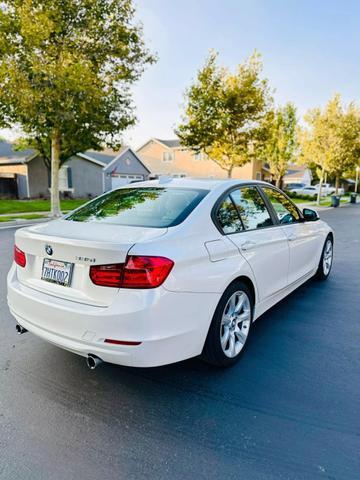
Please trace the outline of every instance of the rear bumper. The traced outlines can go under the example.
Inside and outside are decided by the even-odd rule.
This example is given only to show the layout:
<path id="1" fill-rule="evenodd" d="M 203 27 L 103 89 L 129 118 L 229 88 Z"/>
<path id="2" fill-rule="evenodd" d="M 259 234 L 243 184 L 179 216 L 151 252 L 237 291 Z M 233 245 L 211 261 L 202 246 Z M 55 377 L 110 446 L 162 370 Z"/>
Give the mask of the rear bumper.
<path id="1" fill-rule="evenodd" d="M 115 300 L 109 307 L 100 307 L 83 304 L 55 297 L 25 286 L 18 281 L 15 265 L 8 274 L 8 303 L 11 312 L 19 324 L 34 334 L 55 345 L 83 356 L 93 354 L 108 362 L 127 366 L 146 367 L 158 366 L 183 360 L 197 355 L 201 353 L 210 323 L 220 295 L 211 293 L 186 293 L 170 292 L 161 287 L 149 290 L 119 290 Z M 141 342 L 141 345 L 132 346 L 114 345 L 103 343 L 106 338 L 127 341 Z"/>

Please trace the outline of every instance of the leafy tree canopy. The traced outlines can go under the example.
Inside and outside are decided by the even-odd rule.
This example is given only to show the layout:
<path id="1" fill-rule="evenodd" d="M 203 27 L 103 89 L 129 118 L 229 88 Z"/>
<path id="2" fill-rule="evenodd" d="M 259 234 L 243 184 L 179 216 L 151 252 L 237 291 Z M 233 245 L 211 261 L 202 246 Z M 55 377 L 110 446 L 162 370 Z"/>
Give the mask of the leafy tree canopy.
<path id="1" fill-rule="evenodd" d="M 340 95 L 337 94 L 331 99 L 323 110 L 318 108 L 310 110 L 305 116 L 305 120 L 308 126 L 301 131 L 301 139 L 302 155 L 305 162 L 310 165 L 314 163 L 317 167 L 317 171 L 321 184 L 326 172 L 336 177 L 336 187 L 338 187 L 340 177 L 347 171 L 353 170 L 360 160 L 360 110 L 353 102 L 346 106 L 342 106 Z"/>
<path id="2" fill-rule="evenodd" d="M 211 52 L 204 66 L 199 72 L 196 80 L 185 93 L 186 104 L 184 117 L 176 132 L 183 145 L 197 152 L 203 151 L 231 176 L 234 167 L 244 165 L 256 156 L 257 147 L 263 141 L 266 131 L 263 123 L 272 102 L 267 80 L 261 78 L 262 66 L 259 54 L 255 52 L 245 63 L 239 65 L 234 73 L 217 65 L 217 53 Z"/>
<path id="3" fill-rule="evenodd" d="M 0 11 L 0 126 L 5 127 L 20 124 L 24 132 L 30 137 L 30 141 L 47 146 L 52 143 L 52 168 L 58 169 L 62 145 L 77 152 L 87 148 L 99 148 L 103 142 L 114 147 L 119 145 L 119 133 L 135 122 L 129 87 L 141 74 L 146 64 L 153 62 L 154 58 L 144 46 L 141 26 L 134 24 L 134 9 L 131 0 L 3 0 Z M 52 181 L 55 196 L 57 188 L 55 171 Z"/>
<path id="4" fill-rule="evenodd" d="M 286 173 L 290 163 L 295 161 L 297 153 L 298 142 L 297 139 L 297 126 L 296 109 L 293 104 L 287 103 L 284 107 L 280 107 L 268 113 L 266 124 L 267 128 L 267 136 L 261 156 L 263 160 L 269 163 L 271 173 L 275 178 L 277 186 L 281 188 L 282 178 Z"/>

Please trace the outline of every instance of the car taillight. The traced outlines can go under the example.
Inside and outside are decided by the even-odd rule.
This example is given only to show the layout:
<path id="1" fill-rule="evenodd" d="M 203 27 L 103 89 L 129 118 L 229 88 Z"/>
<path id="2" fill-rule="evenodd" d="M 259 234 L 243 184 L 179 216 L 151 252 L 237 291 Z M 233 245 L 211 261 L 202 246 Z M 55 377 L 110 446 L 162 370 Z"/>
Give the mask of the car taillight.
<path id="1" fill-rule="evenodd" d="M 169 274 L 174 264 L 172 260 L 164 257 L 146 256 L 129 256 L 125 265 L 123 280 L 123 288 L 154 288 L 160 286 L 165 280 Z"/>
<path id="2" fill-rule="evenodd" d="M 119 288 L 121 284 L 123 273 L 124 264 L 108 264 L 106 265 L 96 265 L 90 267 L 90 277 L 93 283 L 100 286 L 116 287 Z"/>
<path id="3" fill-rule="evenodd" d="M 24 268 L 26 265 L 26 257 L 25 253 L 21 250 L 15 245 L 14 246 L 14 260 L 17 265 Z"/>
<path id="4" fill-rule="evenodd" d="M 90 267 L 90 277 L 93 283 L 97 285 L 121 288 L 137 288 L 141 289 L 148 288 L 154 288 L 160 286 L 165 280 L 169 274 L 174 264 L 172 260 L 164 257 L 150 256 L 136 256 L 132 255 L 128 256 L 125 264 L 118 264 L 98 265 Z"/>

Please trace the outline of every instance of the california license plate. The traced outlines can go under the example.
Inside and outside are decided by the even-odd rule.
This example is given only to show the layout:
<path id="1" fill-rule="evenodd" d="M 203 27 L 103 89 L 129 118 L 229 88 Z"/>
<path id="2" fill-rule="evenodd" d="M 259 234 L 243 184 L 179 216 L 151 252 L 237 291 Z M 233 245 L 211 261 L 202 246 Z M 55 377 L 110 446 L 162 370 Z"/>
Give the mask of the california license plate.
<path id="1" fill-rule="evenodd" d="M 51 259 L 44 258 L 42 269 L 42 274 L 41 279 L 56 284 L 64 286 L 70 286 L 73 268 L 74 263 L 60 261 Z"/>

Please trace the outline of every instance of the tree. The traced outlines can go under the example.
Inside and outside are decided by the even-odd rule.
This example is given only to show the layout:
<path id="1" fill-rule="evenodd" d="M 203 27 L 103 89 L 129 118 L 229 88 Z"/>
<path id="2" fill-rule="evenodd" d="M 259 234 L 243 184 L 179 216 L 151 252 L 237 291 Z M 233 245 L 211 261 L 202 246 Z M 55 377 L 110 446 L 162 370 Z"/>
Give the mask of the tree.
<path id="1" fill-rule="evenodd" d="M 272 102 L 267 80 L 261 79 L 262 65 L 259 54 L 255 52 L 245 63 L 239 65 L 234 73 L 217 65 L 217 53 L 212 52 L 208 58 L 204 66 L 198 73 L 196 81 L 186 90 L 185 97 L 186 104 L 183 119 L 176 132 L 182 144 L 196 152 L 204 152 L 223 169 L 225 170 L 230 178 L 235 167 L 244 165 L 256 156 L 257 148 L 262 143 L 265 132 L 264 120 Z"/>
<path id="2" fill-rule="evenodd" d="M 353 102 L 344 108 L 341 106 L 340 97 L 336 96 L 334 99 L 341 116 L 341 120 L 338 125 L 339 147 L 337 154 L 333 159 L 330 166 L 330 173 L 335 176 L 335 182 L 336 192 L 337 194 L 341 176 L 354 170 L 360 161 L 360 111 Z"/>
<path id="3" fill-rule="evenodd" d="M 341 176 L 345 172 L 352 169 L 359 161 L 360 153 L 359 147 L 360 141 L 360 113 L 358 108 L 352 102 L 348 107 L 344 109 L 341 104 L 340 96 L 336 95 L 328 103 L 323 111 L 318 108 L 309 111 L 304 117 L 307 124 L 306 128 L 302 130 L 301 135 L 302 156 L 306 164 L 316 164 L 320 183 L 317 201 L 320 205 L 321 189 L 324 178 L 327 173 L 335 175 L 336 181 L 336 194 L 339 184 L 339 180 Z"/>
<path id="4" fill-rule="evenodd" d="M 114 148 L 120 144 L 119 133 L 136 122 L 130 92 L 130 85 L 139 78 L 146 64 L 154 62 L 154 58 L 144 46 L 141 26 L 134 23 L 134 9 L 130 0 L 4 0 L 0 10 L 0 126 L 10 126 L 20 124 L 29 142 L 44 154 L 45 160 L 51 157 L 51 193 L 52 213 L 55 217 L 60 215 L 58 180 L 60 162 L 69 152 L 76 153 L 87 148 L 100 148 L 103 143 Z"/>
<path id="5" fill-rule="evenodd" d="M 307 127 L 301 131 L 301 138 L 302 156 L 306 164 L 315 164 L 317 168 L 317 172 L 319 179 L 319 188 L 317 200 L 317 204 L 320 205 L 321 194 L 322 186 L 326 172 L 330 172 L 330 166 L 338 148 L 338 139 L 335 133 L 336 129 L 336 125 L 339 120 L 336 110 L 332 104 L 328 104 L 323 113 L 320 108 L 311 109 L 304 117 Z"/>
<path id="6" fill-rule="evenodd" d="M 297 148 L 298 144 L 297 139 L 297 126 L 296 109 L 293 104 L 287 103 L 284 107 L 274 110 L 268 115 L 267 126 L 267 135 L 262 154 L 263 159 L 269 163 L 271 174 L 275 177 L 277 187 L 281 188 L 283 178 L 287 171 L 289 163 L 293 162 L 296 157 Z"/>

